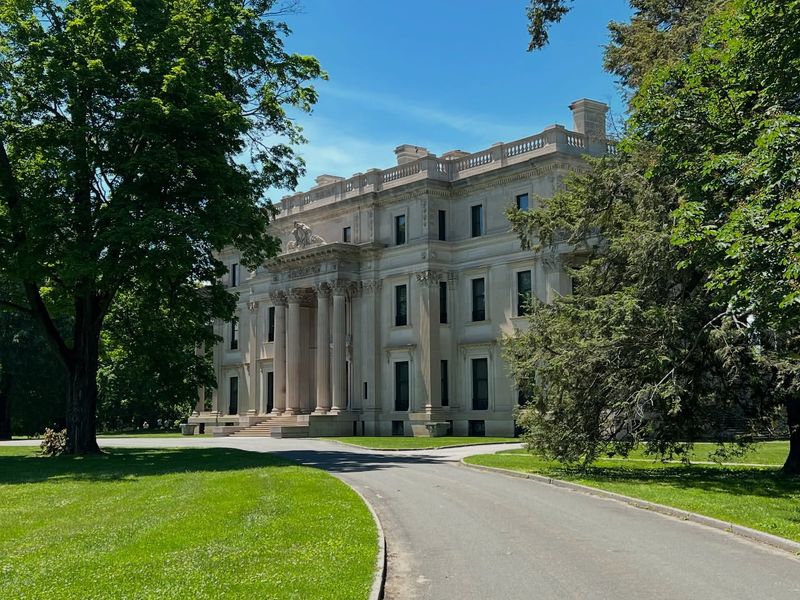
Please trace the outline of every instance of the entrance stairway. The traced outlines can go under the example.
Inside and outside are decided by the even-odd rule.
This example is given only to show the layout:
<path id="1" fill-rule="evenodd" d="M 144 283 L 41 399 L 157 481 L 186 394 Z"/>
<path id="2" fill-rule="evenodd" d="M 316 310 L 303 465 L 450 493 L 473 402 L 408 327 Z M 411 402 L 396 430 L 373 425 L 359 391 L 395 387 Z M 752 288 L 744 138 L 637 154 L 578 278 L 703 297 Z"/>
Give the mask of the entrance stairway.
<path id="1" fill-rule="evenodd" d="M 299 423 L 296 415 L 282 415 L 280 416 L 269 416 L 265 420 L 253 425 L 249 427 L 243 428 L 231 434 L 234 437 L 308 437 L 309 428 L 307 422 Z M 276 428 L 280 428 L 280 436 L 274 436 L 272 430 Z"/>

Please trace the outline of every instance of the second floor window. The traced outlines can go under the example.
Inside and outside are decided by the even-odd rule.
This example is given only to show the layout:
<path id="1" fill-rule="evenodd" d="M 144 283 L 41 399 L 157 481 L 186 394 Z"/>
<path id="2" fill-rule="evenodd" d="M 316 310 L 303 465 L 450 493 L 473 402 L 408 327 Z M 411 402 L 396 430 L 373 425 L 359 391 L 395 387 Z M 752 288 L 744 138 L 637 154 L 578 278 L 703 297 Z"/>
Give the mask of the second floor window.
<path id="1" fill-rule="evenodd" d="M 231 350 L 237 350 L 239 346 L 239 325 L 238 321 L 233 321 L 231 324 L 230 347 Z"/>
<path id="2" fill-rule="evenodd" d="M 529 198 L 527 193 L 524 194 L 520 194 L 516 196 L 516 207 L 520 210 L 529 210 Z"/>
<path id="3" fill-rule="evenodd" d="M 395 217 L 395 242 L 398 246 L 406 243 L 406 215 L 399 215 Z"/>
<path id="4" fill-rule="evenodd" d="M 532 292 L 532 287 L 531 270 L 518 272 L 516 275 L 517 279 L 517 290 L 516 315 L 521 316 L 527 314 L 526 306 L 530 300 Z"/>
<path id="5" fill-rule="evenodd" d="M 440 323 L 444 324 L 448 323 L 448 314 L 447 307 L 448 309 L 447 294 L 447 282 L 439 282 L 439 297 Z"/>
<path id="6" fill-rule="evenodd" d="M 403 326 L 407 325 L 407 285 L 399 285 L 395 287 L 395 326 Z"/>
<path id="7" fill-rule="evenodd" d="M 446 211 L 442 210 L 438 210 L 438 240 L 442 241 L 446 241 Z"/>
<path id="8" fill-rule="evenodd" d="M 351 227 L 347 227 L 343 228 L 343 242 L 347 243 L 351 243 L 352 241 L 352 232 Z"/>
<path id="9" fill-rule="evenodd" d="M 486 318 L 485 291 L 485 282 L 484 278 L 477 278 L 472 280 L 472 321 L 484 321 Z"/>
<path id="10" fill-rule="evenodd" d="M 478 237 L 482 235 L 483 231 L 483 209 L 482 205 L 476 205 L 471 207 L 471 237 Z"/>
<path id="11" fill-rule="evenodd" d="M 271 306 L 268 310 L 268 331 L 267 342 L 274 342 L 275 332 L 275 307 Z"/>
<path id="12" fill-rule="evenodd" d="M 230 265 L 229 274 L 230 280 L 229 282 L 231 287 L 237 287 L 239 284 L 239 263 L 233 263 Z"/>

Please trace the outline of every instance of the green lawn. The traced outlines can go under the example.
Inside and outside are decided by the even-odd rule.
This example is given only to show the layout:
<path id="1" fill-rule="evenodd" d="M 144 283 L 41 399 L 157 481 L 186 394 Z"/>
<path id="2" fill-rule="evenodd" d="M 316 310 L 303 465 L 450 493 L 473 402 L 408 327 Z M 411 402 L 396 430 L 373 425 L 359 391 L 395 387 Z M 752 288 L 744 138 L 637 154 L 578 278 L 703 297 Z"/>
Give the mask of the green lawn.
<path id="1" fill-rule="evenodd" d="M 774 441 L 756 444 L 751 450 L 741 456 L 732 456 L 724 458 L 721 462 L 728 463 L 750 463 L 782 466 L 788 454 L 788 441 Z M 689 457 L 689 461 L 713 461 L 714 457 L 710 456 L 719 448 L 715 443 L 696 443 Z M 644 450 L 635 450 L 630 455 L 630 459 L 643 459 L 649 461 L 654 461 L 653 457 L 645 455 Z M 677 461 L 681 457 L 675 457 Z"/>
<path id="2" fill-rule="evenodd" d="M 457 437 L 453 436 L 437 437 L 375 437 L 362 436 L 358 437 L 342 437 L 326 438 L 353 445 L 373 449 L 384 450 L 407 449 L 428 449 L 455 446 L 483 444 L 516 442 L 520 441 L 513 438 L 501 437 Z"/>
<path id="3" fill-rule="evenodd" d="M 109 432 L 98 433 L 97 438 L 116 437 L 167 437 L 171 438 L 190 437 L 192 436 L 183 436 L 180 431 L 149 430 L 138 429 L 134 430 L 128 430 Z M 211 434 L 195 434 L 195 437 L 211 437 Z"/>
<path id="4" fill-rule="evenodd" d="M 370 513 L 357 494 L 339 480 L 319 470 L 301 466 L 264 454 L 228 449 L 111 450 L 106 456 L 41 458 L 30 448 L 0 447 L 0 598 L 65 598 L 76 599 L 127 598 L 177 599 L 192 598 L 367 598 L 376 566 L 377 533 Z"/>
<path id="5" fill-rule="evenodd" d="M 478 455 L 465 459 L 467 463 L 541 474 L 558 479 L 570 481 L 706 515 L 795 540 L 800 542 L 800 478 L 786 478 L 779 474 L 777 467 L 762 467 L 666 464 L 660 462 L 644 461 L 601 460 L 585 470 L 542 459 L 522 451 L 507 451 L 502 453 Z M 769 456 L 770 450 L 760 456 Z"/>

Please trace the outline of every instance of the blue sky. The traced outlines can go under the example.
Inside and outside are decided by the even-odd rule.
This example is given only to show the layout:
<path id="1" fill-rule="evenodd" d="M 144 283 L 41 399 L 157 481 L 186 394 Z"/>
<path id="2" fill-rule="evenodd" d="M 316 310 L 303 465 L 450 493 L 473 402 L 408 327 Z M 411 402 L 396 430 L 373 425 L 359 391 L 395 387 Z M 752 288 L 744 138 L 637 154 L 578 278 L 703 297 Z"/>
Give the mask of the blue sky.
<path id="1" fill-rule="evenodd" d="M 422 146 L 437 154 L 454 149 L 477 151 L 499 141 L 509 141 L 531 135 L 556 122 L 571 127 L 570 102 L 585 97 L 607 102 L 618 116 L 624 109 L 616 82 L 602 70 L 602 46 L 607 42 L 607 22 L 628 19 L 630 12 L 627 0 L 580 0 L 562 22 L 551 29 L 551 44 L 542 51 L 527 53 L 526 0 L 403 0 L 304 0 L 302 11 L 285 18 L 293 32 L 286 42 L 289 50 L 318 57 L 331 79 L 317 84 L 320 100 L 312 114 L 298 117 L 310 142 L 298 150 L 307 162 L 307 172 L 297 190 L 309 189 L 315 177 L 324 173 L 347 177 L 374 167 L 385 168 L 395 164 L 394 147 L 406 143 Z"/>

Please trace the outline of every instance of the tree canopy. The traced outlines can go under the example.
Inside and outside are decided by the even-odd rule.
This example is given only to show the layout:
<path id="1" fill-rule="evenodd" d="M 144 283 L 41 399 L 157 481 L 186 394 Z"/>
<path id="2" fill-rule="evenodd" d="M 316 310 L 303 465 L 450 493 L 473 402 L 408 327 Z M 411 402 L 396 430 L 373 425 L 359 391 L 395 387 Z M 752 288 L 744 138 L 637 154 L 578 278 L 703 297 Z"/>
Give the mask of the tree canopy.
<path id="1" fill-rule="evenodd" d="M 230 318 L 235 300 L 218 281 L 224 269 L 214 252 L 233 244 L 242 251 L 242 263 L 252 268 L 277 251 L 278 242 L 266 233 L 272 210 L 264 195 L 269 187 L 293 187 L 303 166 L 289 145 L 303 140 L 300 131 L 286 113 L 287 106 L 308 112 L 317 98 L 310 81 L 325 75 L 314 58 L 286 52 L 282 42 L 289 28 L 272 18 L 273 0 L 222 0 L 212 3 L 199 0 L 32 0 L 3 2 L 0 9 L 0 273 L 24 289 L 24 302 L 1 298 L 2 305 L 30 314 L 39 324 L 68 375 L 67 426 L 70 452 L 96 452 L 95 432 L 98 354 L 104 322 L 120 294 L 142 292 L 196 300 L 203 319 Z M 68 336 L 55 327 L 55 315 L 66 315 L 71 324 Z M 159 311 L 142 311 L 140 318 L 160 319 Z"/>

